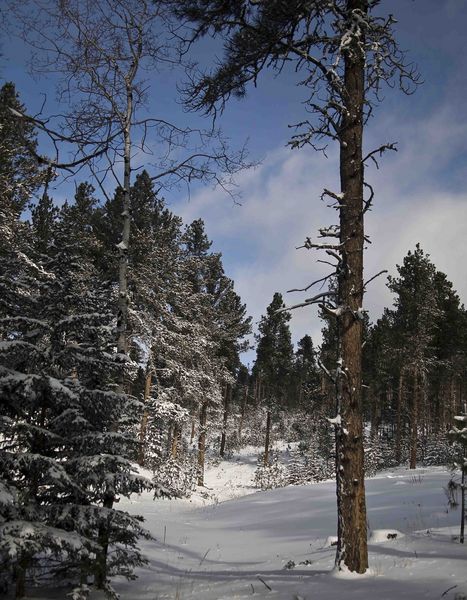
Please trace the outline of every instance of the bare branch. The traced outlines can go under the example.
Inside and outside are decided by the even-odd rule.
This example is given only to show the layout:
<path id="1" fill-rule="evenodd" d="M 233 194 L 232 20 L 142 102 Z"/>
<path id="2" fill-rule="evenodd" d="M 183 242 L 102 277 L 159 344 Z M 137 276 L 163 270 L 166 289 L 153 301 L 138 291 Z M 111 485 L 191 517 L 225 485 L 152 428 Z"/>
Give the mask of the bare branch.
<path id="1" fill-rule="evenodd" d="M 377 169 L 379 169 L 379 165 L 376 159 L 375 160 L 375 155 L 379 154 L 380 157 L 387 151 L 389 150 L 397 152 L 397 143 L 395 142 L 393 143 L 388 143 L 383 145 L 367 154 L 362 160 L 362 164 L 364 164 L 370 159 L 373 161 Z"/>
<path id="2" fill-rule="evenodd" d="M 287 293 L 296 292 L 301 292 L 308 291 L 310 288 L 319 283 L 323 283 L 333 277 L 335 273 L 331 273 L 315 281 L 314 281 L 307 286 L 303 288 L 295 288 L 288 290 L 287 289 Z"/>
<path id="3" fill-rule="evenodd" d="M 388 270 L 382 270 L 373 276 L 368 280 L 364 282 L 363 287 L 363 291 L 367 287 L 369 283 L 370 283 L 378 277 L 384 274 L 388 273 Z"/>

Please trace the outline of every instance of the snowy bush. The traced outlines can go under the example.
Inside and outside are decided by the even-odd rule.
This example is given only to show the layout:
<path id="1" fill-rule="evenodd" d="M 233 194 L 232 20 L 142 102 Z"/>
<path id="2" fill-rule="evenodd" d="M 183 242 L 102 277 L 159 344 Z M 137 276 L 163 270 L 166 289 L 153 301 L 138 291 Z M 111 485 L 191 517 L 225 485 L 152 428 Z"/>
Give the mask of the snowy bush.
<path id="1" fill-rule="evenodd" d="M 422 461 L 425 466 L 448 466 L 453 464 L 459 454 L 459 448 L 444 436 L 429 439 L 428 437 L 424 443 L 422 449 Z"/>
<path id="2" fill-rule="evenodd" d="M 314 448 L 306 448 L 304 451 L 299 445 L 297 451 L 293 452 L 291 461 L 288 468 L 287 479 L 288 483 L 294 485 L 299 485 L 321 481 L 334 478 L 335 470 L 334 459 L 330 457 L 324 457 Z"/>
<path id="3" fill-rule="evenodd" d="M 364 452 L 365 450 L 364 460 L 365 475 L 370 477 L 375 475 L 379 471 L 397 466 L 392 441 L 386 438 L 371 437 L 365 441 Z"/>
<path id="4" fill-rule="evenodd" d="M 260 464 L 254 474 L 254 482 L 255 486 L 263 491 L 273 489 L 287 485 L 286 469 L 283 465 L 279 463 L 278 455 L 274 453 L 272 462 L 266 466 L 262 464 L 263 458 L 259 459 Z"/>
<path id="5" fill-rule="evenodd" d="M 175 458 L 170 457 L 161 461 L 154 470 L 154 476 L 153 481 L 156 491 L 156 496 L 173 497 L 181 498 L 190 496 L 196 485 L 197 473 L 197 466 L 192 455 L 182 455 Z"/>

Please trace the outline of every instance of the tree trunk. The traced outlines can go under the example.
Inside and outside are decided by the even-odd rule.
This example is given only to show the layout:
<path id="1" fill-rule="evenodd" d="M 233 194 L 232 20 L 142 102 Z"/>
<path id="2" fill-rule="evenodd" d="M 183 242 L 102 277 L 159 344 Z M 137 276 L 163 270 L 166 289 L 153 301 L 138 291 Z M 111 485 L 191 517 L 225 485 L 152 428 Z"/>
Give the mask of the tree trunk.
<path id="1" fill-rule="evenodd" d="M 241 443 L 242 435 L 242 431 L 245 414 L 248 396 L 248 386 L 245 386 L 245 391 L 244 398 L 242 404 L 241 412 L 240 417 L 238 429 L 238 437 L 239 443 Z"/>
<path id="2" fill-rule="evenodd" d="M 465 490 L 466 486 L 465 475 L 465 465 L 467 453 L 466 452 L 466 447 L 465 444 L 462 452 L 463 460 L 461 471 L 461 513 L 460 536 L 459 540 L 463 545 L 465 537 L 465 520 L 466 516 L 465 499 Z"/>
<path id="3" fill-rule="evenodd" d="M 132 86 L 137 67 L 136 60 L 127 79 L 126 96 L 127 104 L 123 130 L 124 144 L 123 204 L 122 219 L 122 239 L 118 245 L 119 255 L 119 274 L 118 297 L 117 326 L 117 352 L 126 355 L 128 351 L 128 311 L 129 307 L 128 284 L 128 256 L 130 240 L 131 214 L 130 196 L 131 174 L 131 121 L 133 114 L 133 93 Z M 107 578 L 107 559 L 111 526 L 109 522 L 99 528 L 98 538 L 102 549 L 96 558 L 96 584 L 99 589 L 103 588 Z M 103 507 L 109 509 L 113 508 L 116 493 L 108 487 L 103 502 Z M 124 390 L 124 373 L 122 369 L 121 389 Z M 117 423 L 112 427 L 117 430 Z"/>
<path id="4" fill-rule="evenodd" d="M 148 417 L 149 416 L 148 405 L 149 400 L 151 391 L 153 371 L 148 364 L 148 368 L 146 376 L 144 393 L 143 400 L 144 407 L 140 427 L 139 443 L 138 464 L 143 467 L 145 463 L 145 445 L 147 429 Z"/>
<path id="5" fill-rule="evenodd" d="M 401 369 L 399 375 L 399 379 L 397 399 L 396 414 L 396 427 L 395 450 L 395 457 L 397 464 L 401 463 L 402 454 L 401 450 L 402 440 L 402 430 L 401 432 L 402 423 L 401 414 L 403 402 L 404 386 L 404 369 Z"/>
<path id="6" fill-rule="evenodd" d="M 255 394 L 255 400 L 256 406 L 260 406 L 262 391 L 261 379 L 258 375 L 257 381 L 256 379 Z"/>
<path id="7" fill-rule="evenodd" d="M 207 402 L 203 402 L 200 409 L 199 422 L 198 450 L 198 480 L 197 482 L 199 486 L 204 486 L 204 472 L 205 460 L 206 438 L 207 409 Z"/>
<path id="8" fill-rule="evenodd" d="M 102 523 L 99 527 L 98 532 L 98 543 L 101 548 L 101 551 L 97 553 L 95 565 L 95 584 L 98 589 L 102 589 L 107 581 L 107 562 L 109 543 L 109 533 L 111 525 L 111 518 L 110 514 L 107 518 L 107 522 Z M 112 509 L 115 499 L 115 495 L 112 493 L 107 493 L 103 501 L 103 508 Z"/>
<path id="9" fill-rule="evenodd" d="M 381 392 L 374 393 L 373 389 L 371 387 L 368 391 L 368 399 L 371 406 L 371 414 L 370 435 L 372 440 L 374 440 L 378 437 L 380 420 L 380 398 Z"/>
<path id="10" fill-rule="evenodd" d="M 15 568 L 15 598 L 19 599 L 24 597 L 26 592 L 26 574 L 29 562 L 27 558 L 23 557 L 20 557 Z"/>
<path id="11" fill-rule="evenodd" d="M 229 406 L 232 394 L 232 386 L 227 383 L 224 396 L 224 402 L 223 423 L 221 436 L 220 451 L 220 455 L 223 459 L 225 455 L 226 433 L 228 420 L 228 416 Z"/>
<path id="12" fill-rule="evenodd" d="M 340 133 L 340 174 L 342 198 L 340 212 L 340 238 L 341 260 L 338 282 L 338 293 L 339 305 L 344 309 L 339 321 L 340 370 L 340 397 L 337 402 L 342 425 L 337 427 L 336 444 L 338 527 L 338 540 L 336 556 L 336 565 L 339 569 L 344 567 L 353 572 L 364 573 L 368 567 L 367 534 L 364 476 L 363 428 L 361 406 L 362 346 L 362 321 L 355 316 L 363 302 L 363 247 L 364 243 L 363 168 L 362 143 L 363 139 L 364 73 L 365 60 L 356 40 L 352 52 L 345 53 L 344 96 L 346 110 L 343 115 Z M 347 11 L 367 13 L 368 5 L 367 0 L 347 0 Z"/>
<path id="13" fill-rule="evenodd" d="M 420 386 L 418 370 L 414 368 L 413 379 L 413 393 L 411 410 L 410 429 L 410 454 L 409 469 L 415 469 L 417 464 L 417 453 L 418 431 L 418 416 L 419 400 Z"/>
<path id="14" fill-rule="evenodd" d="M 264 459 L 263 463 L 265 467 L 269 465 L 269 455 L 270 441 L 271 419 L 271 413 L 269 410 L 267 412 L 266 425 L 265 446 L 264 455 Z"/>

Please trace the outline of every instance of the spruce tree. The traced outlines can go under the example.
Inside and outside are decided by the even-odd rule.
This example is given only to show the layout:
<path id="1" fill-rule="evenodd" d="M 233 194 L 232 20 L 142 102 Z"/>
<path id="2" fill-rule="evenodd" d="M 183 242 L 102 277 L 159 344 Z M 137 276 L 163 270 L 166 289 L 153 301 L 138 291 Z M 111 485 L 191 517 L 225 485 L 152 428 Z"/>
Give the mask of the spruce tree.
<path id="1" fill-rule="evenodd" d="M 0 389 L 6 417 L 2 423 L 1 469 L 14 504 L 2 508 L 2 545 L 10 559 L 6 566 L 15 572 L 17 597 L 24 596 L 26 577 L 44 551 L 67 567 L 69 573 L 84 581 L 93 574 L 97 582 L 103 579 L 103 559 L 106 554 L 100 531 L 111 523 L 110 534 L 106 540 L 115 550 L 112 560 L 106 562 L 103 585 L 108 589 L 107 576 L 118 573 L 130 576 L 134 566 L 143 563 L 135 541 L 143 533 L 138 519 L 123 512 L 103 506 L 110 485 L 114 494 L 127 495 L 144 487 L 146 482 L 134 473 L 129 457 L 134 451 L 136 440 L 128 435 L 126 428 L 137 415 L 137 406 L 128 397 L 117 390 L 115 386 L 124 358 L 114 350 L 115 323 L 109 286 L 102 286 L 91 260 L 92 234 L 86 223 L 85 203 L 78 202 L 71 206 L 65 204 L 53 229 L 53 240 L 43 236 L 44 229 L 35 230 L 42 239 L 32 240 L 32 245 L 48 251 L 36 257 L 34 248 L 24 248 L 19 255 L 22 261 L 9 261 L 19 293 L 10 285 L 10 298 L 15 301 L 3 305 L 1 324 Z M 114 427 L 121 423 L 125 425 L 116 432 Z M 21 247 L 18 239 L 14 250 Z"/>

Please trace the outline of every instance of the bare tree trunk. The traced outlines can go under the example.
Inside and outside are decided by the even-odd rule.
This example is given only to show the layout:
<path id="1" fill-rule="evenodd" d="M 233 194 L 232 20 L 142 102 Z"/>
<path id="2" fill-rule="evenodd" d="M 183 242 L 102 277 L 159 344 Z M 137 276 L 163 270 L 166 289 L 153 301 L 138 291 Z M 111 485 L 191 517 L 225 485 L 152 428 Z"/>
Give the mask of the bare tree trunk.
<path id="1" fill-rule="evenodd" d="M 265 446 L 264 455 L 264 459 L 263 463 L 265 467 L 269 465 L 269 457 L 270 441 L 271 419 L 271 413 L 268 409 L 267 414 L 266 423 Z"/>
<path id="2" fill-rule="evenodd" d="M 430 418 L 428 398 L 428 386 L 427 375 L 424 369 L 421 375 L 421 412 L 420 421 L 422 429 L 423 451 L 422 460 L 425 460 L 426 450 L 426 442 L 428 438 L 429 432 L 429 426 Z"/>
<path id="3" fill-rule="evenodd" d="M 361 403 L 362 349 L 362 321 L 355 316 L 362 306 L 363 298 L 363 261 L 364 227 L 363 183 L 364 176 L 362 146 L 363 136 L 363 117 L 365 77 L 364 72 L 365 58 L 357 47 L 345 54 L 344 77 L 346 109 L 343 116 L 340 132 L 340 172 L 342 200 L 340 210 L 340 230 L 341 260 L 338 283 L 339 304 L 345 309 L 339 320 L 339 333 L 341 380 L 341 397 L 338 401 L 342 426 L 337 427 L 336 448 L 338 515 L 338 540 L 335 565 L 339 568 L 344 566 L 352 572 L 364 573 L 368 567 L 367 534 L 364 474 L 363 430 Z M 348 13 L 358 11 L 364 15 L 368 10 L 367 0 L 347 0 Z"/>
<path id="4" fill-rule="evenodd" d="M 417 453 L 418 431 L 418 416 L 419 402 L 420 386 L 418 370 L 415 367 L 413 374 L 413 393 L 411 410 L 410 431 L 410 454 L 409 469 L 415 469 L 417 464 Z"/>
<path id="5" fill-rule="evenodd" d="M 143 399 L 144 407 L 140 427 L 139 443 L 138 464 L 143 467 L 145 463 L 145 445 L 149 412 L 148 409 L 148 402 L 150 397 L 152 382 L 153 371 L 148 363 L 148 366 L 146 376 L 144 394 Z"/>
<path id="6" fill-rule="evenodd" d="M 396 427 L 395 450 L 395 457 L 397 464 L 401 463 L 402 454 L 401 450 L 402 440 L 402 429 L 401 431 L 402 423 L 401 414 L 403 402 L 404 386 L 404 370 L 402 367 L 399 374 L 398 392 L 397 396 L 396 415 Z"/>
<path id="7" fill-rule="evenodd" d="M 117 351 L 122 354 L 128 354 L 128 311 L 129 307 L 128 284 L 128 256 L 130 240 L 131 214 L 130 196 L 131 174 L 131 121 L 133 114 L 133 82 L 138 66 L 137 56 L 126 79 L 126 95 L 127 103 L 123 126 L 124 148 L 123 206 L 122 217 L 122 241 L 118 244 L 119 254 L 119 275 L 118 298 L 117 327 Z M 111 525 L 109 521 L 99 527 L 98 540 L 102 550 L 96 558 L 96 585 L 100 590 L 104 587 L 107 577 L 107 560 Z M 103 501 L 103 507 L 109 509 L 113 508 L 115 497 L 114 490 L 110 486 L 106 491 Z M 124 388 L 124 376 L 122 372 L 121 385 Z M 117 429 L 116 423 L 113 428 Z"/>
<path id="8" fill-rule="evenodd" d="M 457 413 L 457 406 L 456 391 L 457 393 L 455 382 L 455 377 L 454 373 L 451 373 L 450 378 L 450 410 L 449 421 L 451 424 L 454 417 Z"/>
<path id="9" fill-rule="evenodd" d="M 245 386 L 245 391 L 244 398 L 242 404 L 241 412 L 240 417 L 238 429 L 238 437 L 239 443 L 241 443 L 242 435 L 242 431 L 245 414 L 248 396 L 248 386 Z"/>
<path id="10" fill-rule="evenodd" d="M 199 422 L 198 450 L 198 480 L 197 482 L 199 486 L 204 486 L 204 472 L 205 460 L 206 438 L 207 409 L 207 402 L 203 402 L 200 409 Z"/>
<path id="11" fill-rule="evenodd" d="M 371 416 L 370 435 L 372 440 L 375 440 L 378 436 L 379 425 L 380 419 L 380 407 L 379 409 L 380 402 L 379 400 L 381 392 L 375 394 L 371 387 L 368 391 L 368 398 L 371 405 Z"/>
<path id="12" fill-rule="evenodd" d="M 232 392 L 232 386 L 229 384 L 227 384 L 225 389 L 224 400 L 223 423 L 222 428 L 220 448 L 220 455 L 223 459 L 225 455 L 226 435 L 226 431 L 227 429 L 229 405 L 231 400 Z"/>

